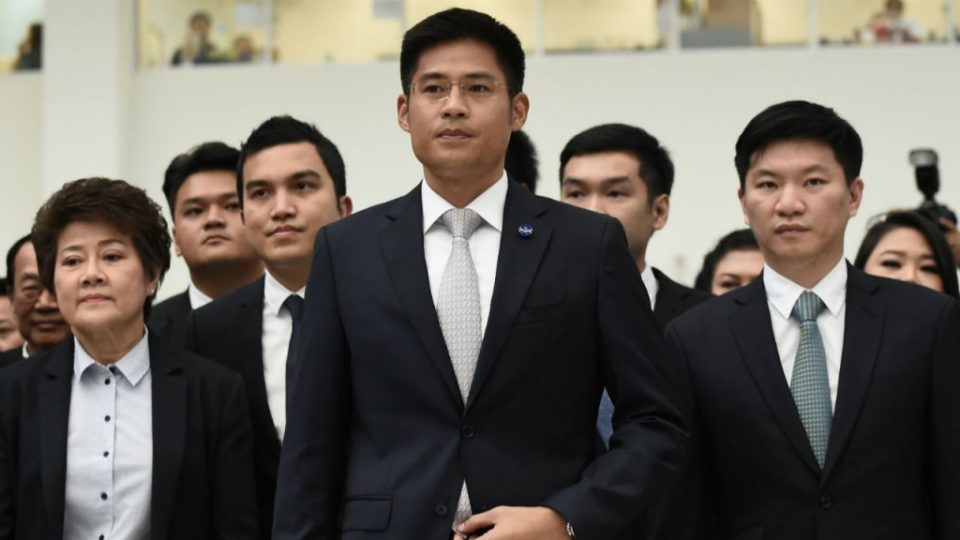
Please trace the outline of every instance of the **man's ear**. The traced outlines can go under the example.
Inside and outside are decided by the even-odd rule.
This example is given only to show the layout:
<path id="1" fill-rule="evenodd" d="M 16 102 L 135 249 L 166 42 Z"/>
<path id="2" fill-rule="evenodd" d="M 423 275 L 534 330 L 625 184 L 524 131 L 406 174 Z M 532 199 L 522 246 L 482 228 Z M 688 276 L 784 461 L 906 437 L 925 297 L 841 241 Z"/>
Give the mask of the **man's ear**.
<path id="1" fill-rule="evenodd" d="M 351 215 L 353 210 L 352 200 L 349 195 L 345 195 L 339 198 L 339 213 L 341 218 L 347 217 Z"/>
<path id="2" fill-rule="evenodd" d="M 408 98 L 405 94 L 401 94 L 397 99 L 397 105 L 398 123 L 404 131 L 409 132 L 409 118 L 408 120 L 409 107 Z"/>
<path id="3" fill-rule="evenodd" d="M 744 199 L 745 195 L 745 188 L 739 188 L 737 191 L 737 196 L 740 203 L 741 209 L 743 216 L 744 223 L 749 227 L 750 223 Z"/>
<path id="4" fill-rule="evenodd" d="M 180 247 L 179 242 L 175 225 L 171 228 L 172 238 L 176 256 L 182 257 L 182 252 Z"/>
<path id="5" fill-rule="evenodd" d="M 651 208 L 654 216 L 653 227 L 654 230 L 661 230 L 666 224 L 669 217 L 670 204 L 669 195 L 664 193 L 656 197 L 652 203 Z"/>
<path id="6" fill-rule="evenodd" d="M 528 96 L 524 92 L 520 92 L 512 98 L 511 107 L 511 122 L 512 130 L 515 131 L 522 129 L 526 121 L 529 110 L 530 104 Z"/>

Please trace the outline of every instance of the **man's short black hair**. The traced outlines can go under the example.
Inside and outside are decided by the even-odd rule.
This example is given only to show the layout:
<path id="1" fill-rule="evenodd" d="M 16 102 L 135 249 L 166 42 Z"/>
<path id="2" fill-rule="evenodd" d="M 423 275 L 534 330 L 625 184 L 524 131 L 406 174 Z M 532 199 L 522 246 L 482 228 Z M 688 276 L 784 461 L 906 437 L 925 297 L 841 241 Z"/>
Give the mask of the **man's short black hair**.
<path id="1" fill-rule="evenodd" d="M 243 202 L 243 168 L 246 161 L 253 155 L 261 151 L 278 145 L 308 142 L 315 147 L 324 165 L 332 178 L 338 207 L 340 198 L 346 194 L 345 166 L 341 155 L 335 144 L 323 135 L 314 125 L 303 122 L 288 115 L 271 117 L 255 129 L 243 144 L 240 150 L 240 157 L 236 165 L 237 190 L 242 206 Z"/>
<path id="2" fill-rule="evenodd" d="M 525 67 L 525 54 L 518 38 L 510 28 L 484 13 L 460 8 L 452 8 L 434 14 L 419 22 L 405 33 L 402 43 L 400 57 L 400 72 L 403 94 L 409 95 L 413 76 L 417 69 L 420 57 L 425 51 L 438 45 L 465 40 L 473 40 L 489 46 L 495 54 L 499 67 L 504 73 L 508 90 L 511 97 L 522 91 L 523 87 Z"/>
<path id="3" fill-rule="evenodd" d="M 28 234 L 17 240 L 7 252 L 6 261 L 6 271 L 7 275 L 6 280 L 10 291 L 13 290 L 15 283 L 15 260 L 17 255 L 23 246 L 30 241 L 30 235 Z"/>
<path id="4" fill-rule="evenodd" d="M 562 185 L 564 174 L 564 168 L 570 159 L 580 156 L 608 152 L 625 152 L 637 158 L 640 163 L 640 176 L 648 191 L 648 206 L 661 194 L 670 195 L 674 179 L 674 165 L 667 151 L 655 137 L 639 127 L 617 123 L 599 125 L 588 129 L 576 135 L 569 141 L 561 152 L 559 177 Z"/>
<path id="5" fill-rule="evenodd" d="M 163 191 L 169 207 L 172 219 L 176 221 L 175 204 L 177 194 L 188 177 L 198 172 L 211 171 L 228 171 L 232 173 L 236 170 L 240 152 L 236 149 L 219 141 L 215 142 L 205 142 L 178 156 L 173 159 L 166 170 L 164 178 Z"/>
<path id="6" fill-rule="evenodd" d="M 739 176 L 740 188 L 744 189 L 746 175 L 756 155 L 774 143 L 792 140 L 806 140 L 821 143 L 831 148 L 836 159 L 843 169 L 847 185 L 851 184 L 859 176 L 863 158 L 863 150 L 861 138 L 852 126 L 832 109 L 818 104 L 800 100 L 794 100 L 780 103 L 770 106 L 752 119 L 741 134 L 736 143 L 735 165 Z"/>
<path id="7" fill-rule="evenodd" d="M 531 193 L 535 193 L 539 177 L 538 167 L 539 163 L 535 146 L 529 136 L 523 130 L 517 130 L 512 133 L 507 149 L 505 159 L 505 170 L 509 179 L 514 180 L 526 186 Z"/>

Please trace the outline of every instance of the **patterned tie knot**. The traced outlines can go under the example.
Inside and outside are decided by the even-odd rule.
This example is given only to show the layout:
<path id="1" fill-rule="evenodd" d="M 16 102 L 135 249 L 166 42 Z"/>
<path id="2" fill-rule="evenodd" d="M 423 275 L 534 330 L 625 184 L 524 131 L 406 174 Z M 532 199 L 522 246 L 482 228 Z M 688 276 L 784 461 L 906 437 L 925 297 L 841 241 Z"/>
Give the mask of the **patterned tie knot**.
<path id="1" fill-rule="evenodd" d="M 295 294 L 292 294 L 287 297 L 283 303 L 283 307 L 290 313 L 291 317 L 294 321 L 300 321 L 302 314 L 304 302 L 304 299 Z"/>
<path id="2" fill-rule="evenodd" d="M 811 291 L 804 291 L 798 299 L 795 304 L 792 311 L 792 316 L 801 322 L 815 321 L 821 312 L 824 310 L 825 306 L 823 302 L 816 294 Z"/>
<path id="3" fill-rule="evenodd" d="M 461 238 L 468 239 L 479 226 L 482 222 L 482 219 L 476 211 L 468 208 L 454 208 L 445 212 L 440 218 L 442 222 L 450 231 L 455 238 Z"/>

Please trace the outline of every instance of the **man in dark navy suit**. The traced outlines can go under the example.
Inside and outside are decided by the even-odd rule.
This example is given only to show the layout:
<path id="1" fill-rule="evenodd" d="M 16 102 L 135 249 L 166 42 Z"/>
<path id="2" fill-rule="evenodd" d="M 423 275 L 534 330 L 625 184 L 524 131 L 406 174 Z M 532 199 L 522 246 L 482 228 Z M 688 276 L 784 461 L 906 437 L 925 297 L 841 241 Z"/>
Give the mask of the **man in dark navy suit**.
<path id="1" fill-rule="evenodd" d="M 529 105 L 523 86 L 524 53 L 514 33 L 485 14 L 453 8 L 429 17 L 406 32 L 401 54 L 402 95 L 398 99 L 398 122 L 410 135 L 414 153 L 423 166 L 423 182 L 405 196 L 325 227 L 318 235 L 308 288 L 303 339 L 280 466 L 274 536 L 283 539 L 469 538 L 513 539 L 636 538 L 631 521 L 669 483 L 685 442 L 685 433 L 661 373 L 661 339 L 621 225 L 615 219 L 535 196 L 504 175 L 504 158 L 511 133 L 524 125 Z M 618 408 L 610 452 L 597 457 L 595 421 L 601 390 L 606 384 Z"/>
<path id="2" fill-rule="evenodd" d="M 337 147 L 313 126 L 288 116 L 270 118 L 254 130 L 241 148 L 235 179 L 236 193 L 243 205 L 243 222 L 247 239 L 267 267 L 263 277 L 193 312 L 187 324 L 186 348 L 235 370 L 244 377 L 254 429 L 254 447 L 260 526 L 266 538 L 271 530 L 278 463 L 286 424 L 287 388 L 295 366 L 290 362 L 291 346 L 301 314 L 306 283 L 310 270 L 315 236 L 322 227 L 352 213 L 352 201 L 346 194 L 345 166 Z"/>
<path id="3" fill-rule="evenodd" d="M 190 285 L 186 291 L 169 298 L 153 307 L 148 323 L 153 331 L 168 338 L 175 345 L 182 346 L 188 316 L 192 311 L 240 287 L 256 280 L 263 272 L 263 263 L 247 241 L 241 216 L 241 207 L 236 187 L 235 173 L 240 151 L 221 142 L 206 142 L 173 159 L 165 173 L 163 188 L 172 218 L 175 252 L 185 260 L 190 273 Z"/>
<path id="4" fill-rule="evenodd" d="M 861 204 L 864 182 L 859 176 L 863 152 L 858 133 L 831 109 L 801 100 L 772 105 L 749 122 L 737 142 L 735 162 L 740 179 L 739 197 L 746 222 L 752 227 L 766 262 L 761 279 L 690 310 L 668 326 L 667 343 L 676 359 L 677 388 L 691 423 L 691 453 L 674 522 L 665 524 L 663 538 L 778 539 L 960 539 L 960 386 L 960 308 L 952 298 L 912 284 L 867 276 L 843 259 L 844 229 Z"/>
<path id="5" fill-rule="evenodd" d="M 647 248 L 654 233 L 665 226 L 669 217 L 670 197 L 674 180 L 674 166 L 666 150 L 656 138 L 641 128 L 624 124 L 603 124 L 588 129 L 576 135 L 565 145 L 560 157 L 561 200 L 570 204 L 609 215 L 618 219 L 624 227 L 631 254 L 641 274 L 658 327 L 662 331 L 670 321 L 688 309 L 710 298 L 709 294 L 681 285 L 647 262 Z M 613 407 L 606 393 L 601 402 L 598 417 L 598 429 L 605 445 L 611 436 Z"/>

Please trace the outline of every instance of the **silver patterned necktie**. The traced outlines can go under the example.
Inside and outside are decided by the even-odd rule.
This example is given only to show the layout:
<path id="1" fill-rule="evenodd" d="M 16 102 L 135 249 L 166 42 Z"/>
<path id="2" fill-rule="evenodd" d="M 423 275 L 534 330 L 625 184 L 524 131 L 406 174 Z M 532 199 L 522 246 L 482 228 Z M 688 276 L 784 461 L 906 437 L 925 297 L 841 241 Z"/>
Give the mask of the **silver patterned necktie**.
<path id="1" fill-rule="evenodd" d="M 482 222 L 482 218 L 472 209 L 450 209 L 439 218 L 452 234 L 453 238 L 451 252 L 442 275 L 437 304 L 438 318 L 463 400 L 467 401 L 474 375 L 482 340 L 479 284 L 475 266 L 469 248 L 469 238 Z M 457 527 L 472 515 L 467 489 L 465 481 L 461 489 L 453 525 Z"/>
<path id="2" fill-rule="evenodd" d="M 796 302 L 791 315 L 800 322 L 800 341 L 792 373 L 791 390 L 800 418 L 817 461 L 822 470 L 824 465 L 829 439 L 832 416 L 830 392 L 825 350 L 820 332 L 816 320 L 825 307 L 823 301 L 812 291 L 804 291 Z"/>

